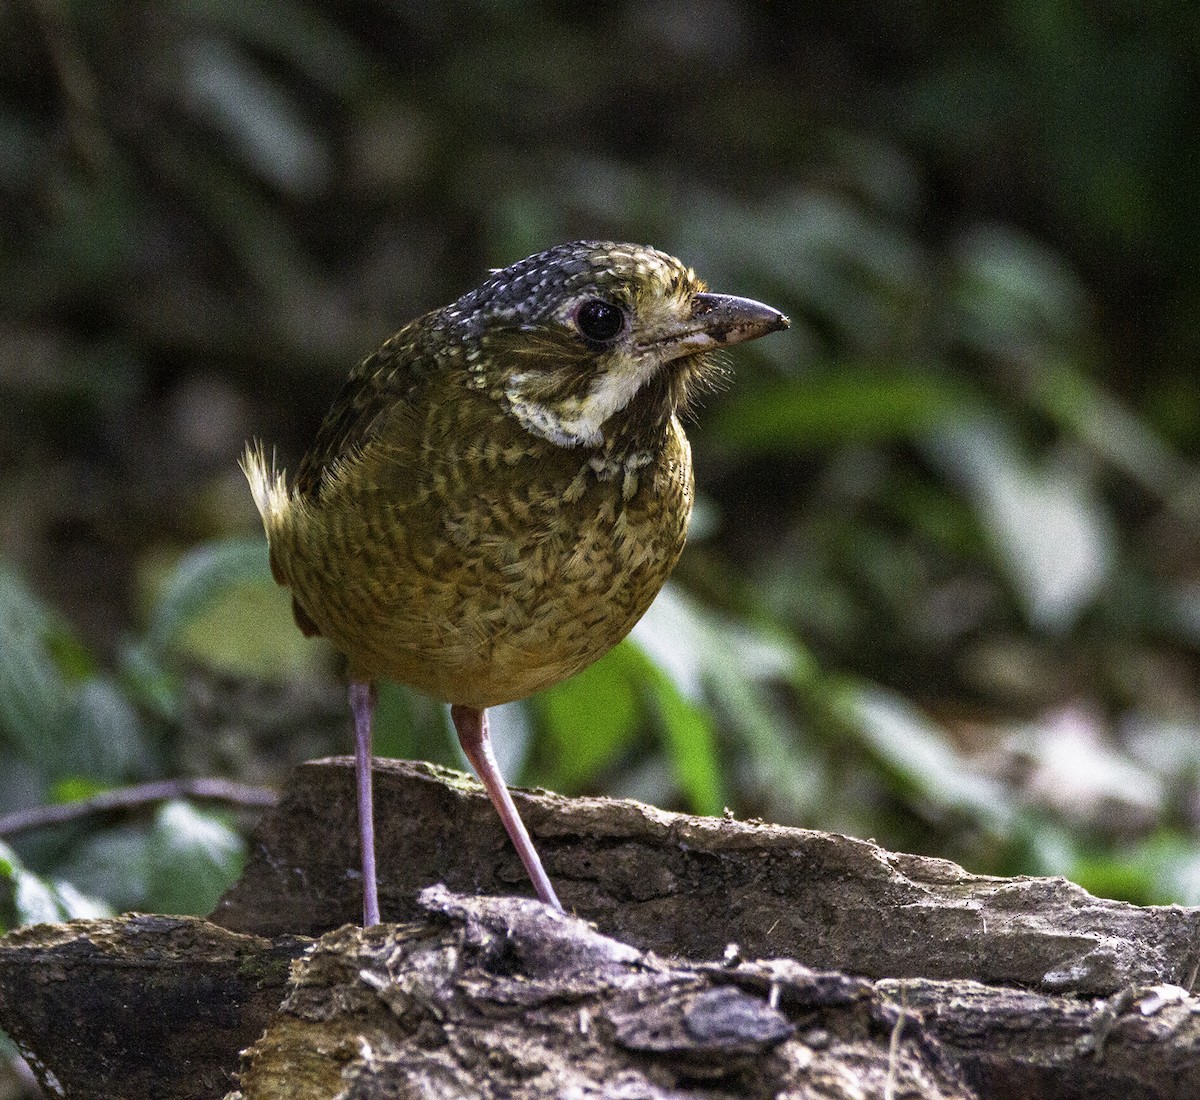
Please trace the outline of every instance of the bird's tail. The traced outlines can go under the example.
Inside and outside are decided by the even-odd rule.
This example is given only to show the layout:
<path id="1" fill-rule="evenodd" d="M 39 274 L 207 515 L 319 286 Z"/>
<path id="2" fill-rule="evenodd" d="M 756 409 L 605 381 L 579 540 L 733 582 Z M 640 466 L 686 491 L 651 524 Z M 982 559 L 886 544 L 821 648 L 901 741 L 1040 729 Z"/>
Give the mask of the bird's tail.
<path id="1" fill-rule="evenodd" d="M 274 454 L 269 463 L 261 440 L 248 444 L 239 464 L 248 480 L 254 501 L 262 519 L 269 541 L 280 527 L 289 509 L 290 499 L 284 471 L 276 469 Z"/>

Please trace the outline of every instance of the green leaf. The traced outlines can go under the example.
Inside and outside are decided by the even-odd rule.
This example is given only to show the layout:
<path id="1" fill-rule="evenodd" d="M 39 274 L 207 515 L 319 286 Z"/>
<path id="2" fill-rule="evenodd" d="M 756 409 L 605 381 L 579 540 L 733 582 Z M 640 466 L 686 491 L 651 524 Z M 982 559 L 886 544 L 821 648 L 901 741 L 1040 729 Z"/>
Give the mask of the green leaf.
<path id="1" fill-rule="evenodd" d="M 725 802 L 715 721 L 705 702 L 706 672 L 716 653 L 713 643 L 717 635 L 696 608 L 674 585 L 667 585 L 623 645 L 634 664 L 632 674 L 654 706 L 665 736 L 667 755 L 676 781 L 695 812 L 714 815 L 723 812 Z"/>
<path id="2" fill-rule="evenodd" d="M 69 776 L 55 782 L 50 788 L 50 802 L 57 804 L 63 804 L 80 801 L 93 796 L 107 789 L 107 785 L 89 776 Z"/>
<path id="3" fill-rule="evenodd" d="M 1065 875 L 1095 895 L 1142 905 L 1200 905 L 1200 845 L 1188 834 L 1171 829 L 1162 828 L 1143 841 L 1111 848 L 1086 843 L 1057 825 L 1042 821 L 1038 826 L 1039 858 L 1031 869 L 1033 873 Z M 1046 837 L 1051 838 L 1050 858 L 1046 858 L 1048 847 Z"/>
<path id="4" fill-rule="evenodd" d="M 69 762 L 73 727 L 78 717 L 78 678 L 92 669 L 90 660 L 61 623 L 11 570 L 0 564 L 0 736 L 6 739 L 28 760 L 54 774 L 62 772 Z"/>
<path id="5" fill-rule="evenodd" d="M 125 671 L 140 693 L 166 714 L 173 713 L 175 692 L 167 653 L 179 651 L 215 670 L 236 674 L 277 678 L 286 673 L 311 668 L 326 652 L 295 629 L 289 595 L 271 577 L 266 543 L 259 539 L 229 539 L 203 545 L 183 556 L 168 576 L 152 608 L 145 642 L 126 655 Z"/>
<path id="6" fill-rule="evenodd" d="M 973 769 L 956 750 L 939 729 L 899 696 L 871 686 L 863 685 L 845 689 L 840 701 L 844 717 L 878 758 L 905 784 L 937 808 L 964 812 L 999 836 L 1010 838 L 1016 825 L 1016 813 L 1009 794 L 1001 784 Z"/>
<path id="7" fill-rule="evenodd" d="M 0 841 L 0 931 L 27 924 L 42 923 L 54 923 L 70 919 L 111 915 L 111 911 L 103 903 L 85 895 L 68 883 L 50 882 L 28 870 L 10 847 Z"/>
<path id="8" fill-rule="evenodd" d="M 148 840 L 148 900 L 153 910 L 159 912 L 203 915 L 213 910 L 222 893 L 238 878 L 244 864 L 245 848 L 242 839 L 220 817 L 180 800 L 165 803 L 157 812 Z"/>
<path id="9" fill-rule="evenodd" d="M 846 346 L 873 346 L 895 338 L 896 330 L 919 313 L 928 280 L 925 257 L 913 239 L 888 219 L 876 216 L 851 199 L 817 188 L 797 188 L 780 192 L 773 200 L 750 207 L 702 195 L 689 222 L 694 226 L 723 225 L 723 233 L 704 232 L 702 240 L 681 239 L 681 254 L 706 254 L 705 271 L 716 279 L 720 270 L 737 275 L 740 286 L 750 280 L 774 287 L 799 305 L 802 316 L 817 316 Z"/>
<path id="10" fill-rule="evenodd" d="M 673 768 L 693 769 L 694 805 L 725 806 L 714 714 L 702 705 L 706 699 L 718 708 L 725 727 L 738 738 L 739 769 L 750 776 L 757 796 L 783 814 L 794 817 L 813 802 L 812 768 L 799 746 L 794 728 L 777 704 L 775 690 L 783 682 L 805 683 L 814 675 L 811 662 L 801 648 L 785 635 L 730 622 L 709 612 L 669 583 L 631 634 L 632 640 L 682 697 L 704 714 L 703 726 L 693 733 L 698 758 L 672 756 Z M 679 717 L 678 709 L 668 704 L 666 711 Z M 685 746 L 673 746 L 678 754 Z"/>
<path id="11" fill-rule="evenodd" d="M 422 760 L 455 768 L 463 767 L 461 752 L 449 722 L 446 704 L 399 684 L 381 680 L 378 686 L 378 700 L 373 725 L 373 753 L 381 757 Z M 347 708 L 347 739 L 353 735 Z"/>
<path id="12" fill-rule="evenodd" d="M 186 627 L 178 637 L 174 649 L 213 669 L 236 675 L 250 675 L 276 680 L 313 669 L 328 654 L 324 644 L 305 637 L 295 626 L 289 594 L 279 586 L 257 583 L 233 588 Z"/>
<path id="13" fill-rule="evenodd" d="M 151 911 L 149 883 L 151 866 L 149 855 L 148 828 L 144 823 L 109 828 L 88 836 L 75 845 L 67 859 L 54 868 L 55 877 L 70 882 L 86 894 L 102 898 L 118 912 L 132 910 Z"/>
<path id="14" fill-rule="evenodd" d="M 1030 398 L 1053 420 L 1069 430 L 1108 463 L 1163 499 L 1181 520 L 1195 527 L 1196 519 L 1190 490 L 1195 481 L 1195 472 L 1145 420 L 1138 417 L 1104 386 L 1089 376 L 1086 370 L 1065 357 L 1042 361 L 1032 380 Z"/>
<path id="15" fill-rule="evenodd" d="M 337 21 L 327 17 L 312 4 L 279 0 L 268 7 L 221 0 L 173 0 L 168 18 L 189 23 L 211 24 L 221 29 L 222 37 L 239 42 L 261 54 L 281 58 L 318 84 L 334 93 L 348 93 L 366 81 L 378 79 L 378 73 L 364 47 L 364 41 L 350 33 Z"/>
<path id="16" fill-rule="evenodd" d="M 550 770 L 538 780 L 565 793 L 575 792 L 593 782 L 634 740 L 640 725 L 641 711 L 637 678 L 643 662 L 623 643 L 581 673 L 541 693 L 534 704 L 541 722 L 544 743 L 550 758 Z"/>
<path id="17" fill-rule="evenodd" d="M 725 804 L 717 725 L 708 700 L 721 703 L 724 716 L 763 763 L 762 773 L 777 774 L 782 762 L 794 756 L 765 690 L 767 684 L 809 675 L 807 658 L 784 639 L 719 622 L 669 584 L 628 639 L 589 669 L 539 695 L 536 704 L 559 771 L 544 781 L 563 787 L 587 783 L 635 740 L 647 703 L 658 719 L 674 780 L 696 813 L 720 814 Z M 801 783 L 808 770 L 800 766 L 786 770 Z"/>
<path id="18" fill-rule="evenodd" d="M 1026 357 L 1065 342 L 1079 330 L 1089 304 L 1082 284 L 1060 256 L 1032 238 L 1000 225 L 974 226 L 959 243 L 954 286 L 954 317 L 958 336 L 972 346 L 999 356 Z"/>
<path id="19" fill-rule="evenodd" d="M 63 919 L 67 920 L 84 919 L 93 919 L 113 916 L 115 911 L 102 900 L 85 894 L 79 890 L 70 882 L 55 879 L 52 887 Z"/>
<path id="20" fill-rule="evenodd" d="M 1065 872 L 1069 878 L 1096 896 L 1143 905 L 1149 904 L 1154 892 L 1155 871 L 1149 863 L 1117 853 L 1082 856 Z"/>
<path id="21" fill-rule="evenodd" d="M 116 780 L 145 772 L 147 764 L 147 734 L 139 715 L 121 689 L 107 677 L 95 676 L 80 685 L 74 708 L 74 717 L 68 749 L 71 769 L 75 773 L 83 773 L 97 780 Z"/>
<path id="22" fill-rule="evenodd" d="M 97 669 L 95 660 L 89 651 L 54 618 L 49 618 L 49 627 L 44 636 L 44 642 L 48 653 L 62 676 L 69 682 L 86 680 L 94 675 Z"/>
<path id="23" fill-rule="evenodd" d="M 703 705 L 686 697 L 665 670 L 646 656 L 643 669 L 663 726 L 668 754 L 676 778 L 694 812 L 714 816 L 722 813 L 725 803 L 717 745 L 715 724 L 710 713 Z M 638 652 L 635 642 L 628 646 L 634 652 Z"/>
<path id="24" fill-rule="evenodd" d="M 11 903 L 15 926 L 29 924 L 54 923 L 64 918 L 59 907 L 52 887 L 37 876 L 21 868 L 14 870 L 10 880 L 12 887 Z"/>
<path id="25" fill-rule="evenodd" d="M 244 843 L 219 815 L 202 810 L 180 800 L 161 805 L 151 822 L 108 829 L 83 841 L 73 852 L 70 860 L 56 869 L 56 877 L 65 879 L 89 895 L 101 896 L 118 911 L 134 909 L 153 912 L 203 914 L 211 911 L 222 893 L 240 874 L 245 854 Z"/>
<path id="26" fill-rule="evenodd" d="M 1061 452 L 1037 466 L 1025 459 L 1009 426 L 997 417 L 978 416 L 941 426 L 927 441 L 926 453 L 963 487 L 1033 627 L 1059 632 L 1068 629 L 1099 594 L 1116 561 L 1111 521 L 1098 495 L 1090 469 L 1069 452 Z"/>
<path id="27" fill-rule="evenodd" d="M 148 641 L 142 640 L 126 645 L 120 653 L 120 676 L 123 687 L 144 711 L 167 721 L 175 722 L 179 720 L 182 682 L 179 673 L 163 661 L 163 655 L 155 651 Z"/>
<path id="28" fill-rule="evenodd" d="M 839 367 L 838 373 L 782 381 L 751 393 L 732 397 L 720 407 L 708 429 L 729 446 L 745 451 L 780 451 L 907 438 L 921 435 L 934 425 L 958 417 L 969 400 L 963 388 L 913 369 L 891 373 Z"/>
<path id="29" fill-rule="evenodd" d="M 699 669 L 689 638 L 673 633 L 671 625 L 677 594 L 663 590 L 656 605 L 660 610 L 644 618 L 631 638 L 624 640 L 600 661 L 569 680 L 542 693 L 535 701 L 552 751 L 552 767 L 559 769 L 545 780 L 568 789 L 588 783 L 635 739 L 647 708 L 657 717 L 674 781 L 695 813 L 719 815 L 725 806 L 715 723 L 703 699 Z"/>
<path id="30" fill-rule="evenodd" d="M 232 590 L 245 585 L 268 585 L 272 583 L 266 543 L 260 539 L 242 539 L 238 538 L 209 543 L 185 554 L 176 565 L 159 594 L 150 617 L 147 638 L 152 647 L 160 651 L 178 639 L 182 632 L 204 612 Z"/>
<path id="31" fill-rule="evenodd" d="M 180 49 L 180 73 L 186 107 L 206 125 L 221 134 L 243 166 L 273 186 L 297 196 L 319 193 L 328 183 L 332 172 L 332 159 L 323 133 L 311 124 L 276 76 L 250 53 L 221 37 L 199 33 L 188 36 Z"/>
<path id="32" fill-rule="evenodd" d="M 1174 904 L 1189 906 L 1200 906 L 1200 844 L 1194 836 L 1164 829 L 1148 839 L 1133 855 L 1133 861 L 1150 872 L 1150 884 L 1146 894 L 1146 903 L 1159 905 Z"/>

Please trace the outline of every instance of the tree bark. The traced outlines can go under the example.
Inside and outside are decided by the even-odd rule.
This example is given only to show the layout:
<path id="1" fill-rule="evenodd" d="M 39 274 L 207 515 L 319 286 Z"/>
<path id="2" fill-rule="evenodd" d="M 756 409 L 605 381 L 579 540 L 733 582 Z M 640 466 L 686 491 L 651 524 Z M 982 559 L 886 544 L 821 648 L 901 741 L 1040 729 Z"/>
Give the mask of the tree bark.
<path id="1" fill-rule="evenodd" d="M 20 1044 L 49 1092 L 76 1100 L 219 1097 L 366 1100 L 401 1097 L 822 1098 L 1182 1098 L 1200 1096 L 1200 1002 L 1188 992 L 1196 976 L 1200 910 L 1138 907 L 1099 900 L 1063 880 L 976 877 L 945 861 L 889 853 L 869 843 L 812 831 L 664 813 L 635 803 L 517 792 L 518 804 L 567 908 L 596 924 L 557 915 L 530 899 L 472 896 L 527 892 L 519 864 L 477 784 L 428 765 L 380 762 L 375 779 L 384 926 L 357 929 L 359 900 L 353 782 L 348 759 L 303 765 L 260 825 L 248 869 L 209 920 L 137 916 L 22 929 L 0 941 L 0 1023 Z"/>

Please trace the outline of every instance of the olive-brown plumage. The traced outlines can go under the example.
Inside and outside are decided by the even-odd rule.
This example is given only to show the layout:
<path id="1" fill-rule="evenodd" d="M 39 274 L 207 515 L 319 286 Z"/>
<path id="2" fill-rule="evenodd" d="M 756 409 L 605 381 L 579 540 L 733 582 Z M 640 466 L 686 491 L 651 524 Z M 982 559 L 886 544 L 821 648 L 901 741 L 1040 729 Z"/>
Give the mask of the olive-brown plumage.
<path id="1" fill-rule="evenodd" d="M 627 634 L 655 597 L 682 551 L 693 498 L 691 453 L 679 419 L 690 393 L 712 376 L 707 351 L 787 326 L 785 317 L 758 303 L 711 294 L 681 261 L 643 246 L 580 242 L 547 250 L 500 271 L 458 301 L 409 324 L 357 367 L 340 393 L 289 489 L 282 475 L 267 468 L 261 448 L 248 450 L 245 465 L 266 528 L 275 577 L 291 589 L 299 626 L 328 638 L 347 656 L 351 682 L 361 686 L 386 676 L 450 703 L 462 741 L 520 850 L 524 831 L 495 772 L 483 712 L 486 707 L 528 696 L 583 669 Z M 521 853 L 545 900 L 557 902 L 531 845 Z M 359 691 L 355 710 L 361 739 L 369 734 L 370 694 Z"/>

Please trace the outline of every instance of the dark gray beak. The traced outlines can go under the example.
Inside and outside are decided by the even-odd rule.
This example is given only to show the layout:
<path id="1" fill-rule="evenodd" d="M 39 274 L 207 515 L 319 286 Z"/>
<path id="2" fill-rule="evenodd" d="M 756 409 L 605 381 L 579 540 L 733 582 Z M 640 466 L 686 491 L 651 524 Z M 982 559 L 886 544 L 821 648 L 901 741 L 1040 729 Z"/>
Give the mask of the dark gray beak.
<path id="1" fill-rule="evenodd" d="M 728 346 L 757 338 L 787 328 L 791 322 L 782 313 L 762 303 L 742 297 L 701 292 L 695 296 L 691 316 L 682 326 L 679 333 L 659 342 L 659 347 L 665 351 L 664 359 L 668 360 Z"/>

